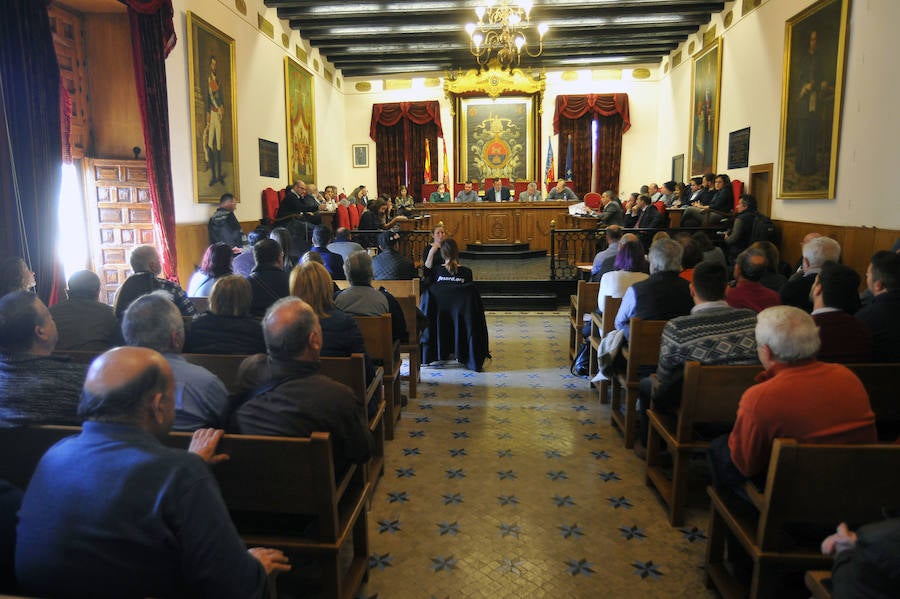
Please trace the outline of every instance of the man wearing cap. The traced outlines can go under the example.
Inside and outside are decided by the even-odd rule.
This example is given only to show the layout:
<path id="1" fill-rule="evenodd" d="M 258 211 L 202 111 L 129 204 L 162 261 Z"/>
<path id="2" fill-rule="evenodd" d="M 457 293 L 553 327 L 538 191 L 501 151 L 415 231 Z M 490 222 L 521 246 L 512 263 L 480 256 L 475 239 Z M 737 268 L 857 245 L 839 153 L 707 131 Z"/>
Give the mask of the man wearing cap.
<path id="1" fill-rule="evenodd" d="M 373 258 L 372 262 L 375 280 L 408 280 L 418 277 L 417 270 L 411 260 L 398 252 L 400 235 L 396 232 L 388 230 L 381 233 L 378 238 L 378 245 L 381 252 Z"/>

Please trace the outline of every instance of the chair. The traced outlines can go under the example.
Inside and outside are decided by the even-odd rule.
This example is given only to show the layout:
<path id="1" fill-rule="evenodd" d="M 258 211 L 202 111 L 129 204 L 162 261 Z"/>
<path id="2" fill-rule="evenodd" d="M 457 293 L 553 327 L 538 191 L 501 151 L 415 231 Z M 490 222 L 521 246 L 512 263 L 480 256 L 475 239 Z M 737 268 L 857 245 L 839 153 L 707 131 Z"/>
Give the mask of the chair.
<path id="1" fill-rule="evenodd" d="M 485 190 L 486 190 L 493 186 L 494 182 L 494 178 L 485 178 Z M 510 181 L 508 177 L 501 177 L 501 187 L 510 187 Z"/>
<path id="2" fill-rule="evenodd" d="M 418 303 L 417 296 L 409 295 L 394 295 L 402 309 L 407 326 L 408 342 L 400 344 L 400 352 L 409 355 L 409 373 L 406 377 L 409 385 L 409 394 L 411 398 L 417 398 L 417 386 L 420 376 L 420 366 L 421 354 L 420 337 L 417 325 L 417 309 Z"/>
<path id="3" fill-rule="evenodd" d="M 529 183 L 528 181 L 517 181 L 513 184 L 514 186 L 512 192 L 514 195 L 513 200 L 518 201 L 520 194 L 526 191 Z"/>
<path id="4" fill-rule="evenodd" d="M 268 187 L 262 191 L 263 222 L 268 225 L 273 225 L 280 206 L 280 200 L 277 192 L 270 187 Z"/>
<path id="5" fill-rule="evenodd" d="M 574 363 L 581 344 L 584 340 L 583 335 L 583 328 L 585 323 L 584 316 L 593 312 L 597 309 L 597 298 L 599 291 L 599 284 L 585 281 L 578 281 L 576 290 L 576 294 L 570 295 L 570 330 L 569 349 L 570 365 Z"/>
<path id="6" fill-rule="evenodd" d="M 742 181 L 736 179 L 732 179 L 731 184 L 733 193 L 734 205 L 731 209 L 735 209 L 737 207 L 740 197 L 743 192 L 744 186 Z"/>
<path id="7" fill-rule="evenodd" d="M 342 204 L 338 204 L 336 210 L 337 224 L 339 228 L 351 229 L 352 227 L 349 215 L 348 207 Z"/>
<path id="8" fill-rule="evenodd" d="M 490 357 L 488 334 L 483 304 L 477 287 L 472 283 L 461 285 L 451 285 L 433 284 L 422 293 L 420 307 L 427 317 L 428 325 L 421 338 L 422 364 L 448 360 L 451 355 L 470 370 L 482 372 L 484 360 Z"/>
<path id="9" fill-rule="evenodd" d="M 615 298 L 608 296 L 603 297 L 602 313 L 592 312 L 591 319 L 591 328 L 589 356 L 589 376 L 594 377 L 598 371 L 598 352 L 601 339 L 615 328 L 614 324 L 616 315 L 621 304 L 621 298 Z M 602 404 L 609 403 L 609 380 L 601 380 L 598 385 L 599 399 Z"/>
<path id="10" fill-rule="evenodd" d="M 355 207 L 360 220 L 363 213 L 366 209 L 366 206 L 365 206 L 361 204 L 357 204 Z"/>
<path id="11" fill-rule="evenodd" d="M 422 198 L 422 202 L 428 202 L 432 193 L 437 191 L 438 183 L 424 183 L 421 188 Z"/>
<path id="12" fill-rule="evenodd" d="M 628 347 L 624 349 L 622 353 L 627 362 L 625 370 L 616 372 L 612 380 L 612 393 L 610 413 L 612 422 L 623 434 L 625 447 L 629 449 L 633 446 L 636 433 L 637 416 L 636 407 L 641 375 L 644 367 L 656 367 L 658 363 L 662 331 L 667 321 L 661 320 L 644 320 L 633 317 L 630 321 L 630 338 Z"/>
<path id="13" fill-rule="evenodd" d="M 385 438 L 391 441 L 394 437 L 395 423 L 401 416 L 400 369 L 400 356 L 399 341 L 394 341 L 392 337 L 392 319 L 390 314 L 383 314 L 378 316 L 354 316 L 362 334 L 366 350 L 375 362 L 380 364 L 384 368 L 383 383 L 385 402 Z"/>
<path id="14" fill-rule="evenodd" d="M 584 195 L 584 202 L 585 206 L 593 210 L 597 210 L 601 208 L 601 194 L 594 192 L 590 192 Z"/>
<path id="15" fill-rule="evenodd" d="M 359 212 L 352 204 L 347 208 L 348 212 L 348 216 L 350 224 L 350 229 L 354 230 L 358 228 L 360 220 Z"/>

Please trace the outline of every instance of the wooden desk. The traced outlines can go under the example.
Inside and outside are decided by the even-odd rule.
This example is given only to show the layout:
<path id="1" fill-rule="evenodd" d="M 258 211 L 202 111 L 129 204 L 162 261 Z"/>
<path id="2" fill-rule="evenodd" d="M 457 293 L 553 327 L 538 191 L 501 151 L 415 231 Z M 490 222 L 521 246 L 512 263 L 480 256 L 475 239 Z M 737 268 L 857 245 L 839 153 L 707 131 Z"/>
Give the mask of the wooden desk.
<path id="1" fill-rule="evenodd" d="M 547 201 L 527 203 L 512 202 L 492 203 L 475 202 L 467 203 L 425 203 L 416 205 L 417 212 L 430 215 L 432 226 L 442 222 L 448 235 L 454 238 L 463 250 L 468 243 L 494 244 L 499 243 L 529 243 L 532 249 L 550 249 L 550 222 L 555 220 L 557 228 L 565 226 L 570 202 L 562 201 Z"/>

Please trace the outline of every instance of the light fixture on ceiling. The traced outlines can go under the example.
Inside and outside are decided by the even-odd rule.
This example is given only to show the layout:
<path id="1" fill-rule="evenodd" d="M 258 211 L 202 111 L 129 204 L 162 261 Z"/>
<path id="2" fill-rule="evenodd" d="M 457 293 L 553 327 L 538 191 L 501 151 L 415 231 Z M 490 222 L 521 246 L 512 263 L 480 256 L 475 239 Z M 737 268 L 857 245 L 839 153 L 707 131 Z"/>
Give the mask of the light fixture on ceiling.
<path id="1" fill-rule="evenodd" d="M 537 26 L 534 31 L 530 30 L 530 14 L 533 4 L 531 0 L 485 0 L 485 4 L 476 6 L 475 11 L 478 23 L 469 23 L 464 27 L 469 36 L 469 48 L 480 68 L 485 68 L 494 60 L 503 70 L 519 65 L 522 51 L 532 58 L 540 56 L 543 50 L 543 38 L 550 27 L 543 23 Z M 537 41 L 533 40 L 536 31 Z"/>

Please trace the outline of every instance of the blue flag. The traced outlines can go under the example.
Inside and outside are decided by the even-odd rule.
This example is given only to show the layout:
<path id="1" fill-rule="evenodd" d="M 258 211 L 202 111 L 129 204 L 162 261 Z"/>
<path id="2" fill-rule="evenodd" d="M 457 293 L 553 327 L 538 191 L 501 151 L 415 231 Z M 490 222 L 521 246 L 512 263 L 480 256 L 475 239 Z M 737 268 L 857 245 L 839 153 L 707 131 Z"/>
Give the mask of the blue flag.
<path id="1" fill-rule="evenodd" d="M 573 151 L 572 142 L 572 137 L 570 134 L 568 137 L 568 141 L 566 158 L 565 179 L 569 181 L 573 180 L 573 176 L 572 155 Z"/>

